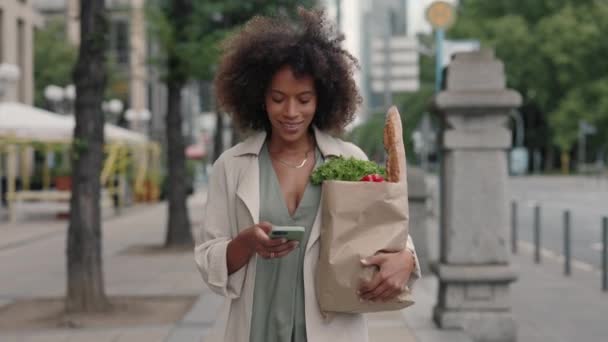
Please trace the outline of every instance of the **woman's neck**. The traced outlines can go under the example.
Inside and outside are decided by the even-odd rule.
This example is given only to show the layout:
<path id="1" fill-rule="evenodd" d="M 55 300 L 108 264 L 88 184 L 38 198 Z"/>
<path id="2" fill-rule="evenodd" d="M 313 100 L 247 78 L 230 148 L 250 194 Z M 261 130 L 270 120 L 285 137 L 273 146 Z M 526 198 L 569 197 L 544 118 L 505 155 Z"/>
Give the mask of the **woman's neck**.
<path id="1" fill-rule="evenodd" d="M 292 142 L 288 142 L 282 139 L 277 135 L 273 135 L 271 132 L 270 136 L 268 148 L 272 153 L 277 154 L 306 153 L 311 150 L 314 146 L 314 141 L 312 133 L 305 134 L 302 138 Z"/>

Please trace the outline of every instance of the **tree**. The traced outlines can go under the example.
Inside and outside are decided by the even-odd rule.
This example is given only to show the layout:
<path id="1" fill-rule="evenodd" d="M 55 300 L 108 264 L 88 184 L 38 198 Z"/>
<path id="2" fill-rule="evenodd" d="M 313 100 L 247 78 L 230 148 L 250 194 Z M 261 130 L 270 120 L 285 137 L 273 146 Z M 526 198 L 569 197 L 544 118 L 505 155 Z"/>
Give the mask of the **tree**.
<path id="1" fill-rule="evenodd" d="M 301 1 L 291 0 L 279 2 L 270 0 L 247 1 L 231 0 L 198 1 L 186 0 L 161 0 L 153 3 L 148 9 L 149 22 L 154 23 L 152 28 L 155 32 L 163 51 L 164 79 L 168 89 L 168 106 L 166 118 L 168 150 L 168 186 L 169 216 L 165 243 L 166 247 L 192 244 L 192 238 L 188 210 L 186 203 L 187 193 L 184 147 L 184 139 L 182 134 L 181 89 L 192 79 L 211 80 L 218 56 L 218 44 L 228 34 L 257 14 L 283 13 L 293 13 L 297 4 L 310 4 L 315 1 Z"/>
<path id="2" fill-rule="evenodd" d="M 45 27 L 35 32 L 34 55 L 35 105 L 39 107 L 45 107 L 46 101 L 44 97 L 44 91 L 45 87 L 52 84 L 65 86 L 72 82 L 72 77 L 71 73 L 77 57 L 77 49 L 67 41 L 65 31 L 65 23 L 58 21 L 49 21 Z"/>
<path id="3" fill-rule="evenodd" d="M 101 105 L 106 82 L 105 59 L 107 43 L 107 26 L 104 0 L 81 0 L 80 5 L 80 26 L 81 35 L 78 59 L 74 69 L 73 77 L 76 88 L 75 115 L 76 123 L 71 151 L 72 161 L 72 194 L 70 202 L 70 217 L 67 240 L 67 287 L 66 310 L 70 312 L 94 312 L 105 311 L 109 306 L 104 287 L 102 260 L 102 247 L 100 209 L 100 171 L 102 167 L 104 135 L 104 125 Z"/>
<path id="4" fill-rule="evenodd" d="M 604 96 L 608 94 L 598 94 L 598 89 L 606 89 L 598 85 L 606 76 L 608 62 L 604 57 L 608 51 L 608 44 L 601 33 L 608 31 L 608 24 L 605 19 L 608 14 L 608 4 L 602 1 L 592 0 L 542 0 L 534 1 L 518 0 L 500 1 L 462 0 L 457 25 L 448 33 L 453 37 L 479 38 L 483 45 L 494 48 L 498 57 L 505 63 L 508 85 L 522 93 L 524 100 L 522 111 L 526 125 L 526 146 L 544 149 L 548 158 L 556 145 L 562 152 L 561 160 L 566 161 L 565 154 L 573 153 L 579 120 L 588 110 L 599 110 L 574 99 L 578 97 L 590 97 L 584 93 Z M 605 111 L 598 116 L 608 116 Z M 596 122 L 605 122 L 596 118 Z"/>
<path id="5" fill-rule="evenodd" d="M 403 138 L 409 163 L 415 162 L 416 158 L 414 150 L 413 134 L 424 114 L 428 112 L 434 93 L 434 58 L 422 55 L 420 59 L 420 86 L 418 90 L 414 92 L 397 94 L 394 98 L 394 102 L 398 107 L 404 125 L 403 134 Z M 384 162 L 383 128 L 385 123 L 385 113 L 379 112 L 371 115 L 365 122 L 358 126 L 347 137 L 360 147 L 369 157 L 377 162 Z M 426 40 L 431 37 L 423 36 L 419 39 Z"/>

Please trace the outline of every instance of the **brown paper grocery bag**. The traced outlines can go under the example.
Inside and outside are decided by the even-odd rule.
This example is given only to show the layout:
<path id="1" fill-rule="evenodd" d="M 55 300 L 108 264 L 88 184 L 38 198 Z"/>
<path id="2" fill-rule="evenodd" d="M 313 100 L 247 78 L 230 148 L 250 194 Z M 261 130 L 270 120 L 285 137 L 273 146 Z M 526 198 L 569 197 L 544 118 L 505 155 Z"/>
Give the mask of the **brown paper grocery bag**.
<path id="1" fill-rule="evenodd" d="M 405 248 L 408 236 L 408 215 L 407 182 L 396 183 L 386 182 L 378 183 L 366 182 L 324 181 L 322 187 L 321 214 L 320 253 L 316 274 L 317 297 L 321 311 L 327 314 L 332 312 L 357 313 L 397 310 L 412 305 L 409 289 L 405 289 L 399 297 L 390 302 L 362 302 L 356 293 L 362 282 L 371 279 L 377 268 L 362 266 L 360 260 L 373 255 L 382 250 L 399 251 Z"/>

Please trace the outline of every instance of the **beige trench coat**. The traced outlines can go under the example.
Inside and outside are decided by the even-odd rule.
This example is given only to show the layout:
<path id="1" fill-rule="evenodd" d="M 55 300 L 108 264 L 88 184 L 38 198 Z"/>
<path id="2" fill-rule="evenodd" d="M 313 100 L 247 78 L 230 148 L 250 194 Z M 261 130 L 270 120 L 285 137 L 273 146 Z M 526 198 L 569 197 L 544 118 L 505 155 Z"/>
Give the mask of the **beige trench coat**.
<path id="1" fill-rule="evenodd" d="M 227 244 L 241 231 L 259 222 L 259 173 L 258 156 L 266 137 L 266 133 L 259 133 L 223 153 L 216 162 L 209 182 L 208 199 L 205 210 L 201 240 L 195 249 L 195 259 L 204 281 L 212 291 L 227 298 L 217 317 L 212 341 L 237 342 L 248 342 L 250 330 L 255 278 L 256 257 L 252 257 L 246 266 L 228 276 L 226 260 Z M 329 322 L 324 321 L 317 304 L 314 277 L 319 251 L 320 209 L 313 224 L 310 237 L 305 250 L 304 264 L 305 314 L 308 341 L 321 342 L 363 342 L 368 340 L 367 326 L 363 316 L 359 314 L 339 314 Z M 337 156 L 354 157 L 367 160 L 366 155 L 356 146 L 328 135 L 315 128 L 315 136 L 317 144 L 324 157 Z M 418 264 L 409 285 L 420 276 Z M 413 244 L 409 238 L 408 247 L 414 249 Z"/>

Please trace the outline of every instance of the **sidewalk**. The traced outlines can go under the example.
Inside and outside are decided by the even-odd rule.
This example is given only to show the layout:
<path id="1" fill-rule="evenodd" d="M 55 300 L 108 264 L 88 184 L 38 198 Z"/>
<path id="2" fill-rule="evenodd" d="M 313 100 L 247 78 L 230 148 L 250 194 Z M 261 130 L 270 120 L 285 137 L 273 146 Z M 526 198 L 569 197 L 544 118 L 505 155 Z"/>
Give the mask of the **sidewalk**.
<path id="1" fill-rule="evenodd" d="M 190 253 L 169 254 L 146 256 L 125 254 L 128 247 L 146 245 L 160 245 L 164 239 L 166 216 L 166 203 L 137 207 L 120 216 L 106 219 L 103 225 L 103 256 L 106 293 L 110 296 L 141 296 L 196 295 L 198 299 L 187 314 L 177 324 L 124 327 L 108 329 L 54 329 L 20 332 L 0 332 L 0 342 L 62 341 L 83 341 L 118 342 L 157 341 L 174 342 L 199 341 L 210 331 L 222 299 L 205 288 Z M 22 299 L 53 297 L 62 297 L 65 293 L 65 245 L 67 221 L 48 222 L 37 220 L 10 225 L 3 223 L 0 227 L 0 274 L 13 276 L 3 277 L 0 286 L 0 306 Z M 405 322 L 404 316 L 399 312 L 370 315 L 369 320 L 371 342 L 388 341 L 417 341 Z M 201 191 L 190 198 L 190 211 L 196 236 L 206 194 Z"/>
<path id="2" fill-rule="evenodd" d="M 190 311 L 177 324 L 135 326 L 107 329 L 59 329 L 18 332 L 0 332 L 0 342 L 62 341 L 108 341 L 119 342 L 156 341 L 173 342 L 199 341 L 209 332 L 222 299 L 205 288 L 190 253 L 171 253 L 145 256 L 123 253 L 128 247 L 146 245 L 159 245 L 163 242 L 166 217 L 166 203 L 127 210 L 122 216 L 104 220 L 103 244 L 105 283 L 107 295 L 133 295 L 142 296 L 193 295 L 199 297 Z M 575 269 L 571 278 L 564 277 L 561 272 L 561 265 L 554 260 L 547 259 L 540 265 L 533 264 L 531 251 L 521 246 L 519 255 L 513 256 L 513 264 L 519 271 L 519 279 L 511 288 L 514 315 L 518 325 L 519 342 L 555 341 L 560 342 L 587 342 L 604 341 L 608 335 L 608 325 L 604 322 L 608 314 L 608 294 L 601 293 L 599 274 Z M 65 292 L 65 235 L 67 223 L 63 221 L 51 224 L 38 222 L 12 226 L 0 225 L 0 272 L 3 276 L 0 285 L 0 306 L 19 299 L 46 297 L 62 297 Z M 437 279 L 428 274 L 417 282 L 414 293 L 415 305 L 403 311 L 368 315 L 371 341 L 430 342 L 438 341 L 467 342 L 471 340 L 461 331 L 437 329 L 430 318 L 437 295 Z M 194 226 L 200 223 L 205 193 L 200 192 L 190 199 L 190 211 Z"/>
<path id="3" fill-rule="evenodd" d="M 541 265 L 533 264 L 533 250 L 520 243 L 520 252 L 512 257 L 512 262 L 518 270 L 519 278 L 511 287 L 511 293 L 513 310 L 518 326 L 518 341 L 527 342 L 543 342 L 547 341 L 558 342 L 599 342 L 608 340 L 608 292 L 601 292 L 601 275 L 595 271 L 581 270 L 573 267 L 571 277 L 563 276 L 563 265 L 555 259 L 544 258 Z"/>
<path id="4" fill-rule="evenodd" d="M 199 296 L 198 306 L 206 291 L 194 263 L 191 253 L 170 253 L 145 256 L 124 253 L 130 246 L 161 245 L 164 240 L 166 217 L 166 203 L 152 205 L 136 207 L 126 211 L 123 215 L 106 219 L 103 226 L 103 256 L 106 293 L 110 296 L 166 296 L 189 295 Z M 42 221 L 30 221 L 14 225 L 0 224 L 0 272 L 3 276 L 0 285 L 0 305 L 8 304 L 15 300 L 65 296 L 65 245 L 67 221 L 46 222 Z M 126 327 L 107 329 L 58 329 L 21 332 L 0 332 L 0 342 L 54 341 L 198 341 L 209 325 L 197 325 L 196 331 L 199 336 L 195 338 L 184 337 L 184 332 L 188 332 L 188 320 L 175 325 L 159 325 Z M 190 198 L 191 217 L 194 225 L 199 224 L 206 193 L 202 192 Z"/>

